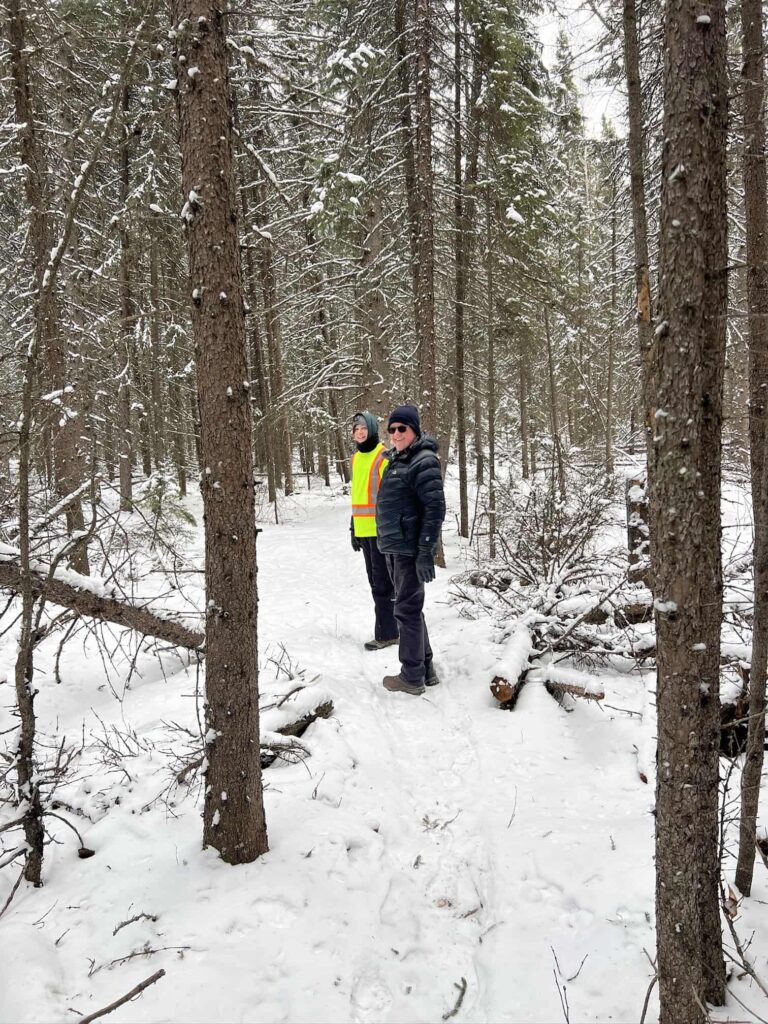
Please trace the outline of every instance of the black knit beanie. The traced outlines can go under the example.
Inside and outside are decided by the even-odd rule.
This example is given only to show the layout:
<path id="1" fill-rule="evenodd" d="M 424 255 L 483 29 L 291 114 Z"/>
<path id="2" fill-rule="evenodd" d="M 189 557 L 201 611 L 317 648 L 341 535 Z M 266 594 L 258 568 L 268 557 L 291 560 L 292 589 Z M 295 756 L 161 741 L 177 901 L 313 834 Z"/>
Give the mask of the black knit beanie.
<path id="1" fill-rule="evenodd" d="M 391 413 L 388 420 L 388 428 L 394 423 L 399 423 L 411 427 L 419 437 L 421 434 L 421 429 L 418 409 L 412 405 L 402 405 L 395 408 Z"/>

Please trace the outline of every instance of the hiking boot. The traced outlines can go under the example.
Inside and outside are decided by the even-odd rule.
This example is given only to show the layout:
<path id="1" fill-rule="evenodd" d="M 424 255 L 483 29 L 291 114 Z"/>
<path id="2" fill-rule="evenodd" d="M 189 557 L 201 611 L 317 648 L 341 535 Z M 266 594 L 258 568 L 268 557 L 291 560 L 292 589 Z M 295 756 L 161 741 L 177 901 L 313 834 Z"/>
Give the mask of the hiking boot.
<path id="1" fill-rule="evenodd" d="M 371 651 L 379 650 L 399 643 L 399 637 L 395 637 L 387 640 L 380 640 L 372 639 L 364 644 L 364 649 Z"/>
<path id="2" fill-rule="evenodd" d="M 425 679 L 425 685 L 428 687 L 439 685 L 441 681 L 434 667 L 431 667 Z"/>
<path id="3" fill-rule="evenodd" d="M 416 696 L 424 694 L 425 690 L 424 684 L 412 684 L 405 681 L 400 674 L 393 676 L 384 676 L 383 683 L 384 688 L 391 692 L 404 692 Z"/>

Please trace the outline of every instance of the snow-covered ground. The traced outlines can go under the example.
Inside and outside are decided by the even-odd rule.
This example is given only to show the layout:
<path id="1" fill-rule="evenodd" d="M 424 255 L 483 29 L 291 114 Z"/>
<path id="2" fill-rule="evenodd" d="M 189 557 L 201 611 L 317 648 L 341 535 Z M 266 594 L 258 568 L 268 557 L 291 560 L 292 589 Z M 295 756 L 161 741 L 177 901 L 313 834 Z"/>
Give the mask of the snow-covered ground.
<path id="1" fill-rule="evenodd" d="M 442 684 L 418 699 L 382 690 L 382 675 L 397 670 L 396 648 L 370 654 L 361 646 L 372 634 L 372 609 L 362 559 L 349 548 L 348 497 L 314 486 L 284 506 L 285 524 L 265 526 L 258 543 L 263 706 L 303 683 L 310 689 L 263 713 L 263 728 L 274 730 L 297 698 L 305 706 L 331 696 L 334 716 L 314 723 L 301 741 L 312 754 L 304 763 L 273 765 L 264 772 L 270 852 L 254 864 L 232 869 L 202 850 L 197 786 L 168 788 L 170 747 L 183 758 L 181 725 L 196 733 L 196 669 L 173 655 L 140 655 L 128 689 L 107 679 L 92 639 L 64 648 L 58 686 L 45 655 L 37 707 L 44 732 L 87 741 L 77 781 L 63 785 L 59 797 L 73 809 L 58 812 L 76 825 L 95 857 L 78 859 L 76 838 L 64 824 L 48 819 L 57 843 L 47 846 L 44 889 L 20 889 L 0 923 L 0 1021 L 72 1021 L 107 1004 L 162 967 L 167 976 L 108 1019 L 126 1022 L 441 1022 L 638 1022 L 653 970 L 653 734 L 652 679 L 633 672 L 604 673 L 605 702 L 579 702 L 568 714 L 532 679 L 512 713 L 499 710 L 488 689 L 500 651 L 490 616 L 466 617 L 449 597 L 450 577 L 472 561 L 447 521 L 447 567 L 428 588 L 426 614 Z M 758 861 L 753 901 L 737 924 L 744 940 L 760 927 L 751 949 L 758 971 L 766 965 L 768 929 L 755 912 L 768 897 L 768 873 Z M 122 753 L 98 765 L 96 738 L 109 731 Z M 765 1000 L 746 978 L 734 990 L 765 1017 Z M 0 688 L 0 730 L 10 728 L 11 674 Z M 0 676 L 13 665 L 13 631 L 0 640 Z M 16 867 L 0 871 L 0 907 L 17 876 Z M 716 1020 L 755 1019 L 733 1001 Z M 199 535 L 190 556 L 203 565 Z M 658 1016 L 654 991 L 646 1019 Z"/>

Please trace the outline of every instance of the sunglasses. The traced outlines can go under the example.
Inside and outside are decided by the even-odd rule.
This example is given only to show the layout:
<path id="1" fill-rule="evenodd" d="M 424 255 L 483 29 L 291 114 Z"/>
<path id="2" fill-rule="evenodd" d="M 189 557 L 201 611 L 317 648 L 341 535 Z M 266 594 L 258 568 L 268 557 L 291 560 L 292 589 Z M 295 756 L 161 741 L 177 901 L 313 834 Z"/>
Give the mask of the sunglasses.
<path id="1" fill-rule="evenodd" d="M 406 425 L 395 425 L 388 427 L 388 433 L 391 434 L 397 433 L 404 434 L 408 428 Z"/>

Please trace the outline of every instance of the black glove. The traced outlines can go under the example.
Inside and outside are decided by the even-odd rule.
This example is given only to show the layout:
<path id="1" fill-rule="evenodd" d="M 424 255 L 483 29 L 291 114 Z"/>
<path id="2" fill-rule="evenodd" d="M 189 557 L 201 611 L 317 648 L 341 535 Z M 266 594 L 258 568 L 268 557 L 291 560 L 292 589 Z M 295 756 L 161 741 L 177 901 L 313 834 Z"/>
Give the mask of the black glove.
<path id="1" fill-rule="evenodd" d="M 354 552 L 359 552 L 362 548 L 359 538 L 355 535 L 354 528 L 354 522 L 353 517 L 350 522 L 350 529 L 351 545 Z"/>
<path id="2" fill-rule="evenodd" d="M 420 551 L 416 559 L 416 573 L 418 580 L 422 583 L 426 583 L 435 579 L 434 559 L 431 551 Z"/>

